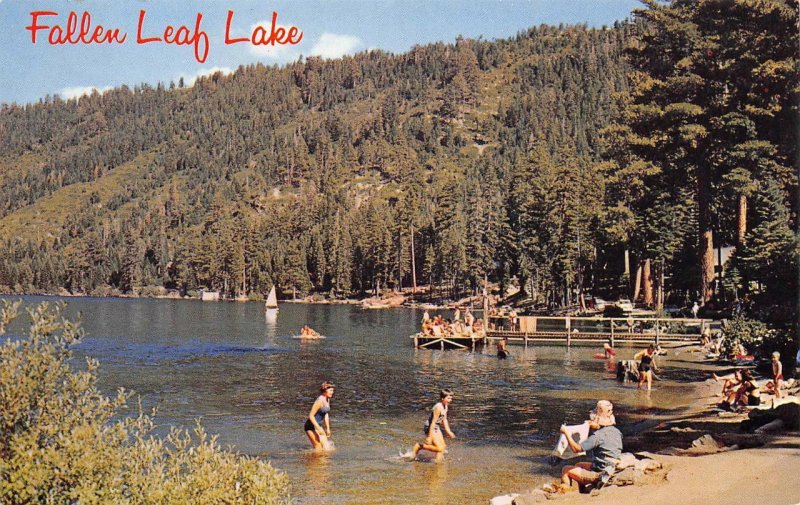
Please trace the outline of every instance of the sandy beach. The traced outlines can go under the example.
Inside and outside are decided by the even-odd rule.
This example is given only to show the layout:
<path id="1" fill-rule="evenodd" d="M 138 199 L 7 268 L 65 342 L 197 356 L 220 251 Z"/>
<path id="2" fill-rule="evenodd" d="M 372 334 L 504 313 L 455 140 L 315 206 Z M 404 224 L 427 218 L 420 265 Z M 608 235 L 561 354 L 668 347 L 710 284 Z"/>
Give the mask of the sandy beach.
<path id="1" fill-rule="evenodd" d="M 678 412 L 642 420 L 621 427 L 626 435 L 624 451 L 636 454 L 640 458 L 649 457 L 661 464 L 663 468 L 646 474 L 631 485 L 610 485 L 586 494 L 576 492 L 543 494 L 540 482 L 531 483 L 535 486 L 508 502 L 517 505 L 551 502 L 574 504 L 619 505 L 645 502 L 649 505 L 696 504 L 713 505 L 746 504 L 794 505 L 800 503 L 800 487 L 796 486 L 800 463 L 800 431 L 779 430 L 771 433 L 749 433 L 742 428 L 742 422 L 748 418 L 748 412 L 724 412 L 716 408 L 722 384 L 710 380 L 694 383 L 692 404 Z M 795 395 L 779 402 L 797 402 L 798 388 L 796 384 L 790 391 Z M 761 393 L 766 409 L 772 405 L 773 396 Z M 703 359 L 695 354 L 690 360 L 699 362 Z M 709 369 L 727 370 L 709 363 Z M 692 356 L 684 350 L 681 359 Z M 553 477 L 557 478 L 559 471 L 554 468 Z"/>

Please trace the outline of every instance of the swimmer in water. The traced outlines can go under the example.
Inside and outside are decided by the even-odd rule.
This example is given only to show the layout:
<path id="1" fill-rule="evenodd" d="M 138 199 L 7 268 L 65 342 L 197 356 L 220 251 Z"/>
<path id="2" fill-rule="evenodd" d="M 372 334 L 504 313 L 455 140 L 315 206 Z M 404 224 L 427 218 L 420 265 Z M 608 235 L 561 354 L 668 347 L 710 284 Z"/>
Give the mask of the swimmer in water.
<path id="1" fill-rule="evenodd" d="M 454 439 L 455 435 L 450 429 L 447 417 L 448 409 L 449 404 L 453 401 L 453 393 L 446 389 L 440 391 L 440 401 L 433 408 L 429 416 L 424 425 L 424 431 L 426 438 L 423 443 L 416 443 L 412 451 L 403 456 L 410 460 L 414 460 L 422 449 L 427 451 L 435 452 L 437 461 L 442 459 L 446 448 L 443 432 L 450 438 Z"/>
<path id="2" fill-rule="evenodd" d="M 498 359 L 506 359 L 509 355 L 509 353 L 506 348 L 506 341 L 504 340 L 499 340 L 497 343 L 497 355 Z"/>
<path id="3" fill-rule="evenodd" d="M 331 435 L 329 414 L 330 410 L 330 400 L 334 394 L 335 386 L 332 382 L 324 381 L 320 388 L 320 394 L 314 402 L 304 425 L 304 429 L 315 450 L 331 450 Z"/>
<path id="4" fill-rule="evenodd" d="M 312 329 L 307 325 L 305 325 L 301 330 L 300 336 L 303 338 L 319 338 L 320 334 L 316 331 Z"/>

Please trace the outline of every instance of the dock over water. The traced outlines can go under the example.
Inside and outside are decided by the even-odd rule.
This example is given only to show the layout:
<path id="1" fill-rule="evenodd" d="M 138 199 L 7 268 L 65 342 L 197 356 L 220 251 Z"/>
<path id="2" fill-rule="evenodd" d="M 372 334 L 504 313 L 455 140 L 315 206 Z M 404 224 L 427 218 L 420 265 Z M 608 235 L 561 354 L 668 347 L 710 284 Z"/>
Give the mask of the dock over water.
<path id="1" fill-rule="evenodd" d="M 415 348 L 443 349 L 447 348 L 464 349 L 472 349 L 500 340 L 505 340 L 510 343 L 525 345 L 540 343 L 549 345 L 558 344 L 569 346 L 576 344 L 595 344 L 610 341 L 612 347 L 620 343 L 644 346 L 651 344 L 674 343 L 690 343 L 699 342 L 710 329 L 713 321 L 708 319 L 630 317 L 611 318 L 599 317 L 543 316 L 489 316 L 488 321 L 488 330 L 484 333 L 469 335 L 450 335 L 446 333 L 436 336 L 419 333 L 413 336 Z"/>

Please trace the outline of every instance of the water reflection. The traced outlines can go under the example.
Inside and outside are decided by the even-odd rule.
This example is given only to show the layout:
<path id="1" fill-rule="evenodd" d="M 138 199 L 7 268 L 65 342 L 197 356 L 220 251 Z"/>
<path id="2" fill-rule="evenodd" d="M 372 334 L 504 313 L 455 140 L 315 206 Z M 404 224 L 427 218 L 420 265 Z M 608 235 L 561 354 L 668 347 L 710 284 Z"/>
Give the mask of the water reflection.
<path id="1" fill-rule="evenodd" d="M 316 504 L 325 504 L 327 497 L 334 495 L 331 468 L 332 459 L 331 454 L 317 451 L 307 451 L 304 456 L 305 468 L 305 480 L 310 484 L 306 498 L 303 503 Z"/>
<path id="2" fill-rule="evenodd" d="M 263 303 L 214 303 L 180 300 L 70 299 L 66 315 L 72 317 L 82 310 L 86 337 L 76 348 L 76 364 L 86 355 L 100 360 L 100 386 L 110 395 L 120 386 L 142 395 L 144 409 L 159 405 L 157 424 L 166 430 L 172 425 L 192 426 L 199 417 L 210 433 L 220 433 L 219 443 L 262 458 L 266 454 L 275 466 L 289 473 L 297 503 L 484 503 L 495 493 L 526 489 L 536 484 L 532 471 L 548 471 L 533 462 L 551 449 L 561 422 L 581 422 L 599 398 L 610 398 L 623 425 L 632 417 L 647 416 L 654 405 L 661 407 L 682 398 L 679 386 L 656 382 L 650 400 L 632 384 L 619 385 L 604 360 L 593 359 L 593 348 L 511 346 L 511 359 L 498 361 L 494 346 L 476 352 L 415 350 L 408 336 L 416 331 L 422 312 L 410 310 L 365 311 L 353 306 L 283 305 L 279 315 L 265 313 Z M 456 435 L 443 464 L 401 463 L 395 455 L 422 437 L 422 426 L 442 387 L 454 390 L 456 398 L 447 416 Z M 333 380 L 338 388 L 332 403 L 331 421 L 338 447 L 334 454 L 311 455 L 301 426 L 323 380 Z M 329 338 L 307 341 L 292 338 L 305 323 Z M 26 322 L 20 321 L 13 331 L 24 334 Z"/>

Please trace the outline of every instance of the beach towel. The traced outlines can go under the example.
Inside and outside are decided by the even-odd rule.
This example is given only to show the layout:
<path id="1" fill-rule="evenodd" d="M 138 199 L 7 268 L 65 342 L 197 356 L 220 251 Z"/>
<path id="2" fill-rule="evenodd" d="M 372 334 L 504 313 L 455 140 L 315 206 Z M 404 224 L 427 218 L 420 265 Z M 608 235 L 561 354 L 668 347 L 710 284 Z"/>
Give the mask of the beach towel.
<path id="1" fill-rule="evenodd" d="M 562 459 L 571 459 L 585 455 L 585 452 L 575 453 L 573 452 L 568 443 L 564 434 L 561 434 L 552 455 Z M 588 438 L 589 434 L 589 421 L 579 425 L 566 426 L 569 435 L 578 443 L 580 443 Z"/>

